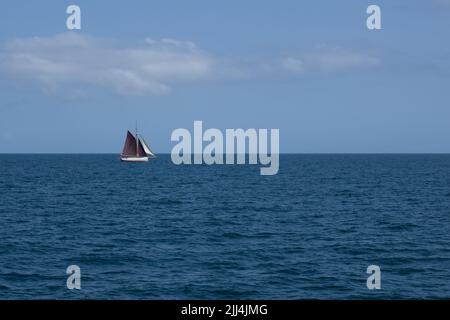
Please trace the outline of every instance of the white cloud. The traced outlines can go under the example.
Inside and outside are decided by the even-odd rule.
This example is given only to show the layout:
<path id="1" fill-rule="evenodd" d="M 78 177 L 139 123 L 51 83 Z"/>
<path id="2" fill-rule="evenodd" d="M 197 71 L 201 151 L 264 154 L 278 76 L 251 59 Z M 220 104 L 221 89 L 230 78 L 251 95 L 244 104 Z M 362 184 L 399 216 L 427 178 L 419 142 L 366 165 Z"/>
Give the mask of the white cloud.
<path id="1" fill-rule="evenodd" d="M 290 71 L 297 72 L 304 72 L 305 70 L 305 64 L 303 60 L 301 59 L 289 57 L 287 57 L 281 61 L 283 67 L 288 70 Z"/>
<path id="2" fill-rule="evenodd" d="M 332 49 L 326 48 L 317 52 L 305 54 L 298 57 L 287 57 L 281 60 L 281 64 L 283 68 L 289 71 L 299 73 L 311 71 L 319 71 L 323 72 L 342 71 L 362 67 L 366 67 L 379 65 L 380 63 L 379 59 L 368 55 L 337 48 Z"/>
<path id="3" fill-rule="evenodd" d="M 48 37 L 40 37 L 17 39 L 4 45 L 0 50 L 0 72 L 16 78 L 36 82 L 42 86 L 45 91 L 49 92 L 70 87 L 71 91 L 83 96 L 84 87 L 101 87 L 123 95 L 156 95 L 169 93 L 176 83 L 221 78 L 241 79 L 270 77 L 281 70 L 298 73 L 342 71 L 357 68 L 378 65 L 381 61 L 371 56 L 339 48 L 322 47 L 306 54 L 288 56 L 283 59 L 265 59 L 261 62 L 258 57 L 253 57 L 249 60 L 220 60 L 199 49 L 193 42 L 166 38 L 159 40 L 147 38 L 139 45 L 124 47 L 104 40 L 71 32 Z"/>
<path id="4" fill-rule="evenodd" d="M 193 81 L 208 78 L 214 74 L 215 60 L 209 55 L 198 49 L 194 43 L 170 39 L 154 40 L 147 38 L 141 46 L 129 47 L 119 47 L 109 42 L 73 33 L 65 33 L 50 37 L 36 37 L 16 40 L 7 44 L 0 54 L 0 69 L 16 77 L 34 81 L 43 85 L 46 90 L 57 88 L 65 84 L 78 84 L 103 87 L 124 95 L 154 95 L 168 93 L 175 82 L 186 81 Z"/>

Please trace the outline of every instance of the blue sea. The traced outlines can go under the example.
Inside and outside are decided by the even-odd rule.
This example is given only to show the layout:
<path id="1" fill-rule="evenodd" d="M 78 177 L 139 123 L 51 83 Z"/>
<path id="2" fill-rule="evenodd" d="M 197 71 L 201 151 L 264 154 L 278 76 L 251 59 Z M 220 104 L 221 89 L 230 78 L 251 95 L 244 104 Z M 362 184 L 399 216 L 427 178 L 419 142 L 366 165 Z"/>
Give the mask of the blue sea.
<path id="1" fill-rule="evenodd" d="M 116 155 L 0 155 L 0 299 L 409 299 L 450 298 L 450 155 L 325 155 L 281 155 L 278 176 L 260 176 L 260 165 L 173 165 L 169 155 L 162 155 L 146 164 L 121 163 Z M 66 267 L 77 264 L 81 270 L 81 290 L 68 290 Z M 381 269 L 381 290 L 367 290 L 368 265 L 378 265 Z"/>

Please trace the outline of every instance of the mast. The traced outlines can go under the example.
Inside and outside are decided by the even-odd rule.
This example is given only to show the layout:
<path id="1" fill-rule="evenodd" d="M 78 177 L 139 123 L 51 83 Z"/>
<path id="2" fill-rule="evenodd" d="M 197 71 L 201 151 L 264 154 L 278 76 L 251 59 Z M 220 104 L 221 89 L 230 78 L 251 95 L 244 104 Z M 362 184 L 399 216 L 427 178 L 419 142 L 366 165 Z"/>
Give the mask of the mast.
<path id="1" fill-rule="evenodd" d="M 137 124 L 137 119 L 136 121 L 136 128 L 135 126 L 136 130 L 135 132 L 136 142 L 136 157 L 138 157 L 139 153 L 138 149 L 139 147 L 138 133 Z"/>

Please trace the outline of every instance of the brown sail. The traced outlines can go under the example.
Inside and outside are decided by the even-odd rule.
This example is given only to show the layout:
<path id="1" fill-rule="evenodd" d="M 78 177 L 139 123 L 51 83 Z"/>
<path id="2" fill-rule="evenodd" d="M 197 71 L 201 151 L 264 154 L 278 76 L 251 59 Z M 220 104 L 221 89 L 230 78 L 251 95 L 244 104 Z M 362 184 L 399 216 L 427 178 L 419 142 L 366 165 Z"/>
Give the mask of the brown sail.
<path id="1" fill-rule="evenodd" d="M 127 131 L 127 135 L 125 143 L 123 148 L 122 155 L 125 156 L 136 156 L 137 154 L 137 146 L 136 139 L 133 134 L 132 135 L 130 131 Z"/>
<path id="2" fill-rule="evenodd" d="M 147 155 L 141 142 L 140 139 L 139 139 L 137 151 L 137 156 L 140 157 L 146 157 Z"/>

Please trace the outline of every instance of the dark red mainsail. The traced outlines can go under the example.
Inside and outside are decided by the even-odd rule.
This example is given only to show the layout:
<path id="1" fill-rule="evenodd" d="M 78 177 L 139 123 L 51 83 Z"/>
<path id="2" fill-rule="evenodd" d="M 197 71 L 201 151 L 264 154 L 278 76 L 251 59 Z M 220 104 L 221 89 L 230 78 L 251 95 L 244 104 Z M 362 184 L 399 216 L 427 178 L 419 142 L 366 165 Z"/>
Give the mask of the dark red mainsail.
<path id="1" fill-rule="evenodd" d="M 123 148 L 122 155 L 125 156 L 136 156 L 137 154 L 137 146 L 136 139 L 133 134 L 129 131 L 127 131 L 127 135 L 125 143 Z M 141 149 L 142 147 L 138 148 Z"/>

